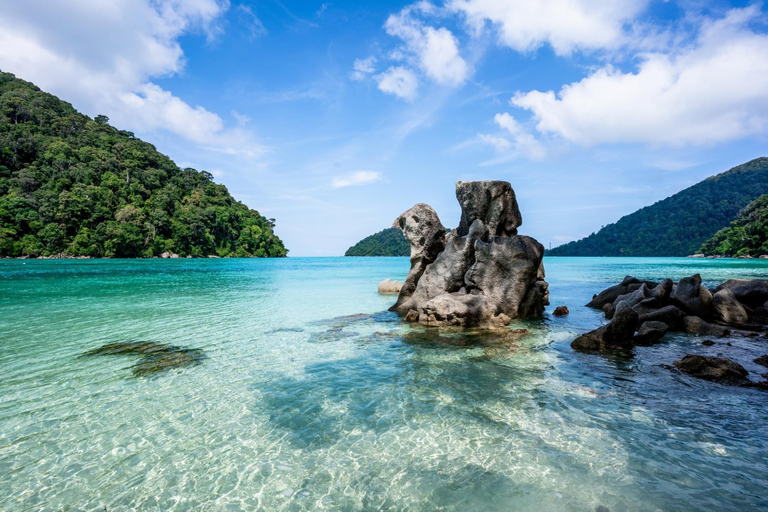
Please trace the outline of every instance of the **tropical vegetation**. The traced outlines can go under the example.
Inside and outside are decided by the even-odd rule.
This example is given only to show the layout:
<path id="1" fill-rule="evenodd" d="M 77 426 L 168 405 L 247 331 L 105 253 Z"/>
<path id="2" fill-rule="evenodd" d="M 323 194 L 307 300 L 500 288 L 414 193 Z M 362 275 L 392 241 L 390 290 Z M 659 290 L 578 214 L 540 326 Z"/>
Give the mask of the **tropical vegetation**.
<path id="1" fill-rule="evenodd" d="M 650 206 L 641 209 L 605 227 L 585 238 L 559 246 L 546 253 L 552 256 L 686 256 L 698 252 L 702 245 L 721 229 L 727 227 L 740 211 L 759 196 L 768 193 L 768 158 L 762 157 L 743 164 L 723 173 L 713 176 Z"/>
<path id="2" fill-rule="evenodd" d="M 701 246 L 700 253 L 707 255 L 719 255 L 740 257 L 747 256 L 758 256 L 768 254 L 768 194 L 764 194 L 746 206 L 731 223 L 728 227 L 721 229 L 710 239 Z"/>
<path id="3" fill-rule="evenodd" d="M 71 105 L 8 73 L 0 73 L 0 257 L 64 255 L 98 257 L 151 257 L 167 253 L 196 257 L 211 256 L 285 256 L 288 252 L 274 232 L 275 221 L 264 217 L 233 198 L 225 186 L 215 183 L 211 174 L 189 168 L 181 169 L 152 145 L 135 137 L 133 133 L 112 127 L 104 115 L 91 118 L 76 111 Z"/>
<path id="4" fill-rule="evenodd" d="M 346 251 L 345 256 L 410 256 L 410 245 L 400 230 L 396 228 L 388 228 L 363 239 Z"/>

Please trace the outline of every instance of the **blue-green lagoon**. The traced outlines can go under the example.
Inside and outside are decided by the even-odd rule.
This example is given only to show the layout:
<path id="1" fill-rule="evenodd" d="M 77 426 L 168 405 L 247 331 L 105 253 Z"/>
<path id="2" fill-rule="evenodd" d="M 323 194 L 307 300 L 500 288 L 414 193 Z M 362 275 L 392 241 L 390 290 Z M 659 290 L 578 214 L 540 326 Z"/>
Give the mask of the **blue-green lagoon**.
<path id="1" fill-rule="evenodd" d="M 395 298 L 377 295 L 376 284 L 385 277 L 404 279 L 409 267 L 407 258 L 293 258 L 273 260 L 1 260 L 0 270 L 0 510 L 430 510 L 591 511 L 602 505 L 612 511 L 699 510 L 738 511 L 768 509 L 768 393 L 695 380 L 666 366 L 686 353 L 732 356 L 754 375 L 762 372 L 751 360 L 768 352 L 768 339 L 732 337 L 705 348 L 698 337 L 672 333 L 660 345 L 636 348 L 634 358 L 577 353 L 568 346 L 576 336 L 605 322 L 600 313 L 582 306 L 597 292 L 629 275 L 651 279 L 701 274 L 708 285 L 734 277 L 768 277 L 768 262 L 742 260 L 546 258 L 552 306 L 568 305 L 571 315 L 511 325 L 531 330 L 531 335 L 509 342 L 490 336 L 471 336 L 410 326 L 386 310 Z M 187 365 L 137 373 L 137 364 L 147 364 L 140 353 L 85 355 L 107 344 L 129 342 L 144 346 L 149 342 L 202 356 Z"/>

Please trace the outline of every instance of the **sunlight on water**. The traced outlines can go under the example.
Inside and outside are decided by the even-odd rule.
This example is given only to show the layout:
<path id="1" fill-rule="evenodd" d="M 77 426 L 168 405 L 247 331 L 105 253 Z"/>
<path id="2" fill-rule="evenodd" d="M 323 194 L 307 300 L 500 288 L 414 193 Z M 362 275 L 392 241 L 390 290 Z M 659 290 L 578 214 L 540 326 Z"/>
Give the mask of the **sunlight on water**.
<path id="1" fill-rule="evenodd" d="M 663 367 L 687 351 L 705 352 L 698 339 L 678 334 L 656 347 L 639 348 L 632 359 L 573 353 L 568 344 L 577 334 L 601 324 L 601 315 L 582 306 L 596 292 L 630 274 L 641 278 L 682 277 L 698 271 L 709 284 L 733 277 L 768 277 L 768 262 L 727 260 L 551 258 L 546 263 L 553 305 L 569 305 L 570 316 L 513 325 L 531 332 L 511 339 L 437 331 L 405 325 L 385 310 L 395 299 L 377 295 L 376 286 L 384 277 L 403 279 L 409 267 L 407 258 L 293 258 L 276 260 L 0 261 L 0 392 L 0 510 L 254 510 L 596 510 L 750 510 L 768 506 L 768 413 L 766 393 L 696 381 Z M 768 351 L 766 342 L 734 340 L 733 352 L 746 360 Z"/>

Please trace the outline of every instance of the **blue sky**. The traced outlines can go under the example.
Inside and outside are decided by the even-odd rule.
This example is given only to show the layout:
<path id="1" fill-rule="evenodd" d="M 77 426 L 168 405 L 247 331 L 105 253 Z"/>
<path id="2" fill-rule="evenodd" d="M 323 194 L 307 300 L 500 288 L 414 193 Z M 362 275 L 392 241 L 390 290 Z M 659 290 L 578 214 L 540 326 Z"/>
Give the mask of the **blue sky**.
<path id="1" fill-rule="evenodd" d="M 455 180 L 502 179 L 513 183 L 523 215 L 522 232 L 552 246 L 587 235 L 603 226 L 705 178 L 768 152 L 768 12 L 762 3 L 716 1 L 454 0 L 430 2 L 299 2 L 216 0 L 48 0 L 0 3 L 0 68 L 33 82 L 90 115 L 105 114 L 120 128 L 131 130 L 182 165 L 210 171 L 239 199 L 277 222 L 276 230 L 294 256 L 339 255 L 360 238 L 389 226 L 397 215 L 419 201 L 433 205 L 446 226 L 456 226 L 460 212 L 453 193 Z"/>

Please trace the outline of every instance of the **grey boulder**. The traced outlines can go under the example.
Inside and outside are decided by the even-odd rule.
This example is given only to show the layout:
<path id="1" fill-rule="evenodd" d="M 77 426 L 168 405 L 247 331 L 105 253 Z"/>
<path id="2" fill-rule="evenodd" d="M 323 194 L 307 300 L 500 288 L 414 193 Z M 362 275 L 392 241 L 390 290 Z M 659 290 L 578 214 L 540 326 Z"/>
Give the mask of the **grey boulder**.
<path id="1" fill-rule="evenodd" d="M 693 276 L 681 279 L 678 283 L 672 290 L 670 294 L 670 299 L 672 303 L 680 308 L 687 313 L 704 318 L 708 318 L 711 310 L 712 298 L 712 293 L 706 288 L 701 285 L 701 277 L 698 273 Z"/>
<path id="2" fill-rule="evenodd" d="M 654 344 L 661 340 L 668 331 L 668 327 L 665 323 L 656 321 L 647 321 L 642 323 L 633 340 L 635 345 L 644 346 L 649 346 Z"/>
<path id="3" fill-rule="evenodd" d="M 714 294 L 712 303 L 713 311 L 713 316 L 715 321 L 726 324 L 735 325 L 743 325 L 749 323 L 749 316 L 747 311 L 743 305 L 738 301 L 732 291 L 728 288 L 724 288 Z"/>
<path id="4" fill-rule="evenodd" d="M 575 339 L 570 346 L 576 350 L 585 351 L 629 351 L 633 346 L 633 338 L 638 322 L 638 315 L 633 309 L 626 309 L 620 312 L 617 312 L 609 323 L 599 328 L 584 334 Z"/>

